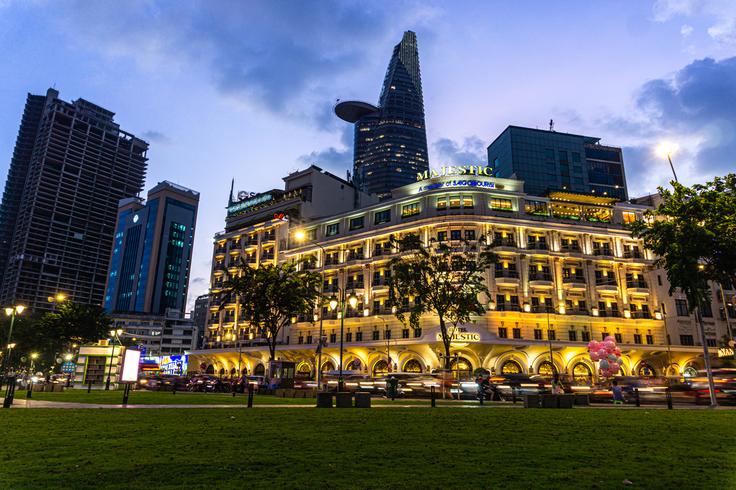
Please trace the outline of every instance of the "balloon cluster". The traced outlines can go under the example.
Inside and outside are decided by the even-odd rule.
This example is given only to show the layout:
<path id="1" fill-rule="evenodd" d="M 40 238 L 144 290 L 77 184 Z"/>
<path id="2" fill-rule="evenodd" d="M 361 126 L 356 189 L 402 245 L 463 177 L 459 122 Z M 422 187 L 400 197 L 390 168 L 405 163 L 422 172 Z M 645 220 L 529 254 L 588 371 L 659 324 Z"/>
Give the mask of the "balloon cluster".
<path id="1" fill-rule="evenodd" d="M 589 354 L 592 361 L 599 361 L 599 367 L 601 375 L 605 377 L 611 377 L 617 374 L 622 364 L 621 351 L 617 346 L 614 336 L 608 336 L 601 342 L 591 340 L 588 345 Z"/>

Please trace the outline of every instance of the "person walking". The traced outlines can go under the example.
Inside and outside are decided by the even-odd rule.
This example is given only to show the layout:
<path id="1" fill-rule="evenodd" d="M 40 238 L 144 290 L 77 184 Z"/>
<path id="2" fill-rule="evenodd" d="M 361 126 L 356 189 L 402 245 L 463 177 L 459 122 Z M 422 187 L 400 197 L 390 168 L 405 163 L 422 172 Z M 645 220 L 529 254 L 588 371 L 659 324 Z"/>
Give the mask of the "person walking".
<path id="1" fill-rule="evenodd" d="M 613 380 L 612 385 L 612 389 L 611 387 L 613 398 L 613 404 L 624 404 L 623 390 L 618 384 L 617 380 Z"/>

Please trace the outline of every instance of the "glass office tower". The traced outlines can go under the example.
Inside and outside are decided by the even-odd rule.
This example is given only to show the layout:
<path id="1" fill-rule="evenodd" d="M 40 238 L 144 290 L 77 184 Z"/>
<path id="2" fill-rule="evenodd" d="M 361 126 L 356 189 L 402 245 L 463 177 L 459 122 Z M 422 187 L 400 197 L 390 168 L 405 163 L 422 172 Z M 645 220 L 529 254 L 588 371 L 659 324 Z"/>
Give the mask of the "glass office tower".
<path id="1" fill-rule="evenodd" d="M 601 145 L 600 138 L 514 126 L 508 126 L 488 147 L 488 161 L 498 177 L 509 178 L 513 176 L 525 182 L 524 186 L 527 193 L 544 197 L 551 191 L 567 191 L 612 197 L 622 200 L 628 199 L 622 152 L 621 148 Z"/>
<path id="2" fill-rule="evenodd" d="M 110 312 L 133 312 L 165 314 L 167 309 L 175 309 L 181 312 L 185 311 L 196 220 L 199 198 L 199 193 L 164 180 L 149 191 L 146 204 L 141 198 L 124 199 L 120 202 L 116 229 L 105 295 L 104 308 Z"/>
<path id="3" fill-rule="evenodd" d="M 386 74 L 377 107 L 367 103 L 354 101 L 342 102 L 335 107 L 336 114 L 344 120 L 355 124 L 354 149 L 354 180 L 360 189 L 369 193 L 375 193 L 382 197 L 388 197 L 391 190 L 416 181 L 417 174 L 428 169 L 427 147 L 423 100 L 416 33 L 407 30 L 399 44 L 395 46 Z"/>

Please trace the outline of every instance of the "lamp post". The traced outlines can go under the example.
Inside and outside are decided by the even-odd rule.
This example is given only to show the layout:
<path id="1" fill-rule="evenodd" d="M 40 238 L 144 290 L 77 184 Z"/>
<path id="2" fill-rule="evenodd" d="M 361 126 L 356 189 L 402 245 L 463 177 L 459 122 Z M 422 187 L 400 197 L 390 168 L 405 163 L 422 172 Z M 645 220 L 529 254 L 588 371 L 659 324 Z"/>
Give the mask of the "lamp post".
<path id="1" fill-rule="evenodd" d="M 339 299 L 333 296 L 329 302 L 329 307 L 333 312 L 339 305 L 340 309 L 340 336 L 339 359 L 339 364 L 338 392 L 342 392 L 344 387 L 343 370 L 344 336 L 344 321 L 346 313 L 346 308 L 348 303 L 353 309 L 357 306 L 358 300 L 356 296 L 351 292 L 349 297 L 347 297 L 347 292 L 345 287 L 338 287 L 339 295 Z"/>
<path id="2" fill-rule="evenodd" d="M 115 339 L 119 337 L 119 335 L 123 333 L 123 329 L 116 329 L 109 332 L 112 338 L 112 344 L 110 357 L 108 369 L 108 373 L 106 381 L 105 390 L 109 392 L 111 380 L 111 374 L 113 359 L 115 344 Z"/>
<path id="3" fill-rule="evenodd" d="M 671 168 L 674 178 L 675 182 L 679 183 L 674 167 L 671 157 L 672 154 L 678 149 L 678 145 L 668 142 L 663 142 L 658 145 L 656 150 L 659 155 L 667 158 L 669 164 Z"/>
<path id="4" fill-rule="evenodd" d="M 8 364 L 11 351 L 15 344 L 11 344 L 12 334 L 15 319 L 16 315 L 20 315 L 25 310 L 25 306 L 21 305 L 16 305 L 14 306 L 5 308 L 6 315 L 10 317 L 10 324 L 7 339 L 7 354 L 3 361 L 3 378 L 4 378 Z M 2 387 L 2 379 L 0 379 L 0 387 Z"/>

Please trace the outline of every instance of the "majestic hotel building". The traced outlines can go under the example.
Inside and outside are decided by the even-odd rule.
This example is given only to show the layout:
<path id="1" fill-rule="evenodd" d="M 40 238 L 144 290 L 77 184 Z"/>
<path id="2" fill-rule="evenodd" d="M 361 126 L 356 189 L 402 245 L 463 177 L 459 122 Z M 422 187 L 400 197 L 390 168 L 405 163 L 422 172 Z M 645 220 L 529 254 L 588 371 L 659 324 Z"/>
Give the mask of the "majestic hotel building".
<path id="1" fill-rule="evenodd" d="M 203 348 L 192 353 L 190 367 L 228 376 L 238 373 L 263 374 L 268 364 L 268 348 L 246 321 L 242 321 L 237 303 L 220 305 L 220 289 L 242 256 L 251 265 L 315 258 L 307 265 L 323 276 L 324 292 L 329 296 L 343 288 L 360 298 L 356 308 L 348 307 L 344 323 L 344 369 L 374 375 L 391 371 L 430 372 L 444 365 L 437 317 L 427 314 L 416 331 L 398 321 L 387 304 L 390 259 L 401 255 L 390 246 L 389 238 L 417 233 L 427 248 L 443 242 L 453 246 L 463 240 L 491 239 L 500 261 L 484 273 L 492 297 L 483 299 L 487 312 L 461 327 L 452 344 L 452 365 L 460 378 L 469 377 L 480 367 L 496 373 L 550 374 L 555 370 L 583 382 L 594 379 L 597 369 L 587 354 L 587 341 L 613 335 L 622 348 L 623 375 L 688 374 L 702 366 L 702 346 L 694 317 L 688 313 L 684 297 L 669 294 L 665 271 L 653 268 L 654 258 L 626 229 L 625 224 L 639 218 L 648 207 L 601 196 L 554 192 L 542 198 L 523 193 L 523 181 L 488 177 L 486 167 L 450 167 L 418 177 L 419 181 L 394 190 L 391 199 L 379 202 L 340 179 L 315 167 L 286 177 L 286 189 L 245 197 L 230 206 L 225 231 L 215 236 L 209 313 Z M 317 369 L 336 370 L 339 362 L 340 318 L 326 307 L 308 318 L 300 318 L 282 332 L 276 358 L 296 362 L 297 376 L 314 378 Z M 713 303 L 704 309 L 706 344 L 715 348 L 735 321 L 736 313 L 726 300 L 735 293 L 714 288 Z M 320 319 L 327 345 L 322 352 L 322 366 L 316 366 Z M 296 230 L 304 232 L 305 240 L 295 240 Z"/>

